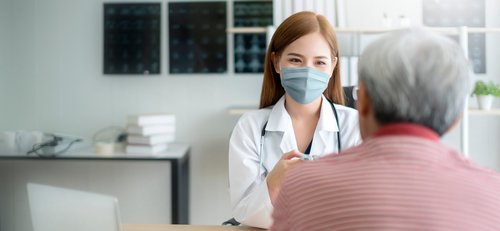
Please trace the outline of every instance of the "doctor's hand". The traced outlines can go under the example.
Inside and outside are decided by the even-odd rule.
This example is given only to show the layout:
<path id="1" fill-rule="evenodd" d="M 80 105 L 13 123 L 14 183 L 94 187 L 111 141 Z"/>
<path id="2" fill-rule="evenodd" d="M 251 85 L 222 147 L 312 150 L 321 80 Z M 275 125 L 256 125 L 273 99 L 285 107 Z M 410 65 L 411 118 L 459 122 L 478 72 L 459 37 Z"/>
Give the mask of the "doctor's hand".
<path id="1" fill-rule="evenodd" d="M 279 192 L 279 190 L 284 179 L 286 172 L 288 171 L 303 161 L 300 158 L 303 154 L 296 150 L 293 150 L 284 154 L 269 173 L 266 179 L 267 184 L 271 201 L 273 205 L 276 198 Z"/>

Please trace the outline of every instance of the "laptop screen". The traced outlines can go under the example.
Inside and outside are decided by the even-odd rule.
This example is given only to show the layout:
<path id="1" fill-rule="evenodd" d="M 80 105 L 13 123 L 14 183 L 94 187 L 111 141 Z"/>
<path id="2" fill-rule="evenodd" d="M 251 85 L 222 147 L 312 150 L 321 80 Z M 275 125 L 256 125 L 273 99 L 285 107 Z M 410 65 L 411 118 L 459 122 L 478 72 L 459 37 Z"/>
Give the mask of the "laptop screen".
<path id="1" fill-rule="evenodd" d="M 33 229 L 35 231 L 66 231 L 70 230 L 75 231 L 121 231 L 121 225 L 118 205 L 118 201 L 115 197 L 99 194 L 64 188 L 32 183 L 28 183 L 27 186 Z"/>

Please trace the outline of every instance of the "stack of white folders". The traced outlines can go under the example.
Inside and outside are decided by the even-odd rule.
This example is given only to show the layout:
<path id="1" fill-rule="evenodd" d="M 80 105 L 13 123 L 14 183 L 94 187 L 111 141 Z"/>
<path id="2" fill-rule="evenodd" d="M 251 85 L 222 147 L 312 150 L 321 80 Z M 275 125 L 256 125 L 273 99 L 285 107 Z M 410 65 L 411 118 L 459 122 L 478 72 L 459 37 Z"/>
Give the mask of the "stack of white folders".
<path id="1" fill-rule="evenodd" d="M 156 154 L 168 149 L 168 144 L 175 141 L 176 121 L 176 117 L 172 114 L 161 113 L 157 114 L 151 114 L 129 115 L 127 119 L 127 138 L 126 153 L 131 154 Z"/>

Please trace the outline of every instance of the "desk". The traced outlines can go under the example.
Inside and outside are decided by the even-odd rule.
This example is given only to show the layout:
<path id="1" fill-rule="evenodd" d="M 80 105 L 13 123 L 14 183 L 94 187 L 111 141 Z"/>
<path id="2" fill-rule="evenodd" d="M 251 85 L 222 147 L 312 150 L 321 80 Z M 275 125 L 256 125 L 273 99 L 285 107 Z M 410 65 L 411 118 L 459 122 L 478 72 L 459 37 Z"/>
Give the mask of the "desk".
<path id="1" fill-rule="evenodd" d="M 157 224 L 126 224 L 122 226 L 124 231 L 220 231 L 264 231 L 264 229 L 257 228 L 245 226 L 231 226 L 209 225 L 179 225 Z"/>
<path id="2" fill-rule="evenodd" d="M 185 144 L 170 144 L 168 150 L 160 154 L 152 156 L 140 155 L 134 155 L 126 154 L 120 151 L 108 156 L 95 154 L 92 150 L 83 150 L 66 153 L 54 158 L 49 157 L 45 158 L 34 155 L 19 155 L 0 153 L 0 160 L 35 160 L 39 161 L 80 160 L 98 160 L 107 161 L 111 160 L 116 161 L 129 161 L 133 160 L 138 161 L 167 161 L 171 162 L 171 204 L 172 202 L 171 221 L 174 224 L 189 224 L 189 167 L 190 147 Z"/>

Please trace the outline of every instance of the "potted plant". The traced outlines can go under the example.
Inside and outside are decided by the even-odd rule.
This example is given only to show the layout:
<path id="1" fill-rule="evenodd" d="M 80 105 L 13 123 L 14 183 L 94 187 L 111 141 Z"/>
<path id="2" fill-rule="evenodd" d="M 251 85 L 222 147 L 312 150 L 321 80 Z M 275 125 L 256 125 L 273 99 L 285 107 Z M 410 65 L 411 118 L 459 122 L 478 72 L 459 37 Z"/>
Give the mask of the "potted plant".
<path id="1" fill-rule="evenodd" d="M 478 79 L 475 84 L 472 95 L 476 95 L 478 102 L 479 108 L 483 110 L 487 110 L 491 109 L 492 102 L 494 97 L 500 97 L 500 89 L 499 85 L 496 84 L 491 81 L 487 83 L 483 81 L 479 80 Z"/>

